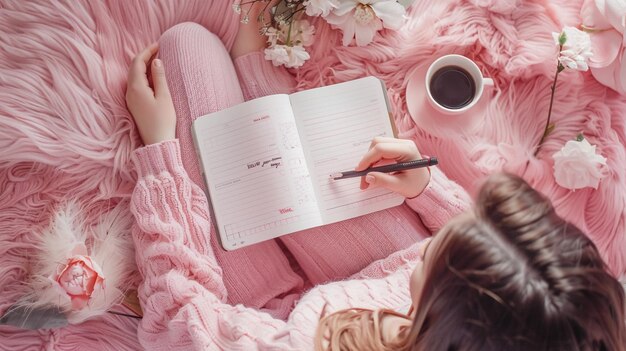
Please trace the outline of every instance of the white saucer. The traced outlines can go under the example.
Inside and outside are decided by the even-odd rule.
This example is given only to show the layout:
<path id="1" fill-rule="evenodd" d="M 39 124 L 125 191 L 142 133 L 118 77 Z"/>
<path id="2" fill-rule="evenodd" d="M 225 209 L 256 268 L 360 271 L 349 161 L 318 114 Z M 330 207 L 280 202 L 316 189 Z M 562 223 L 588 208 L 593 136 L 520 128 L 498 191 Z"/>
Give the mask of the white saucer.
<path id="1" fill-rule="evenodd" d="M 423 130 L 432 135 L 440 137 L 447 137 L 461 133 L 466 134 L 473 133 L 483 119 L 488 103 L 489 98 L 485 95 L 491 95 L 492 91 L 491 87 L 485 86 L 483 93 L 478 102 L 469 110 L 461 114 L 454 115 L 442 113 L 434 108 L 428 99 L 425 84 L 425 78 L 430 62 L 417 67 L 409 73 L 407 77 L 408 83 L 406 89 L 406 97 L 407 109 L 410 115 L 418 127 Z"/>

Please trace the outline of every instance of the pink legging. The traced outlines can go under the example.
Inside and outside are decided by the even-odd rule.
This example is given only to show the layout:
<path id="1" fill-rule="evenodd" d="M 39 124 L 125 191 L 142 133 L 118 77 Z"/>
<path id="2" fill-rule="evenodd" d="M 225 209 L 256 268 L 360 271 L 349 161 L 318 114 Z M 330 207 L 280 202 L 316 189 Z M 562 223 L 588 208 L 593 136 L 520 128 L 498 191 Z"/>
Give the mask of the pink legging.
<path id="1" fill-rule="evenodd" d="M 279 318 L 286 318 L 294 302 L 307 287 L 332 280 L 346 278 L 362 269 L 370 263 L 409 246 L 428 233 L 415 213 L 404 205 L 394 208 L 338 223 L 304 231 L 230 252 L 223 250 L 219 244 L 215 230 L 211 227 L 211 242 L 215 255 L 223 270 L 223 279 L 228 292 L 228 302 L 234 304 L 241 303 L 247 306 L 265 310 Z M 178 118 L 177 135 L 181 144 L 183 163 L 191 179 L 204 189 L 191 137 L 191 123 L 197 117 L 229 107 L 247 100 L 270 94 L 292 92 L 294 85 L 293 78 L 283 69 L 275 67 L 258 52 L 239 57 L 233 62 L 219 38 L 198 24 L 184 23 L 171 28 L 161 36 L 159 56 L 163 60 L 169 86 Z"/>

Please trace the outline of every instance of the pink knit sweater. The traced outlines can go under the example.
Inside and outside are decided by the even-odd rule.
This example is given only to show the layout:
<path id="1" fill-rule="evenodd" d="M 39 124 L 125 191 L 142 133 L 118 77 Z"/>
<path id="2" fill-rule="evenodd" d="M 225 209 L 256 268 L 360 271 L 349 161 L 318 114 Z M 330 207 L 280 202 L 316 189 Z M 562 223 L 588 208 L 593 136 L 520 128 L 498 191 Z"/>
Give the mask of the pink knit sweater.
<path id="1" fill-rule="evenodd" d="M 417 257 L 417 244 L 372 264 L 348 280 L 334 282 L 315 287 L 302 296 L 286 321 L 275 319 L 266 313 L 239 305 L 233 306 L 226 303 L 226 290 L 222 281 L 221 269 L 214 258 L 208 237 L 211 223 L 205 194 L 189 178 L 182 165 L 178 140 L 171 140 L 135 150 L 133 161 L 140 177 L 133 194 L 131 208 L 136 220 L 133 236 L 136 247 L 136 259 L 143 281 L 139 289 L 139 296 L 144 313 L 138 332 L 141 344 L 148 350 L 305 350 L 313 348 L 313 337 L 324 306 L 327 313 L 350 307 L 397 309 L 410 304 L 409 279 Z M 432 232 L 436 231 L 451 217 L 467 209 L 470 202 L 464 190 L 433 167 L 431 182 L 421 195 L 407 202 Z"/>

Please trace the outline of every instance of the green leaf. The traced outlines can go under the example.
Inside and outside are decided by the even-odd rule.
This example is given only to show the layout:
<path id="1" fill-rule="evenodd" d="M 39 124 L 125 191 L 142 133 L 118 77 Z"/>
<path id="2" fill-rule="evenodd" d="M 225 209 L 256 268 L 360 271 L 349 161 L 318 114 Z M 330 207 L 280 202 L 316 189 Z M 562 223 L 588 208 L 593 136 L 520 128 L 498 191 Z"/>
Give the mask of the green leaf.
<path id="1" fill-rule="evenodd" d="M 554 130 L 556 126 L 555 123 L 550 123 L 546 129 L 544 134 L 544 138 L 550 135 Z"/>
<path id="2" fill-rule="evenodd" d="M 579 133 L 576 138 L 576 141 L 581 142 L 585 139 L 583 134 L 581 133 Z"/>
<path id="3" fill-rule="evenodd" d="M 559 45 L 564 46 L 567 40 L 567 36 L 565 32 L 562 32 L 559 37 L 558 39 L 559 43 Z"/>

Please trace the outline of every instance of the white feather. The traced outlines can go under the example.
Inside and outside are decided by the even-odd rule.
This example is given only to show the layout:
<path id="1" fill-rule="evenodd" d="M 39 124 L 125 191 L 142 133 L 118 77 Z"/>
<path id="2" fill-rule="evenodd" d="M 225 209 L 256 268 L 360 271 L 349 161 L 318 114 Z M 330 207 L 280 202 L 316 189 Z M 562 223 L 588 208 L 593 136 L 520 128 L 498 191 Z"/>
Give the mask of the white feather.
<path id="1" fill-rule="evenodd" d="M 17 303 L 29 309 L 53 305 L 59 307 L 65 314 L 70 323 L 75 324 L 106 312 L 113 305 L 119 303 L 123 297 L 130 278 L 128 274 L 133 270 L 134 253 L 131 235 L 132 215 L 128 208 L 128 202 L 124 201 L 102 216 L 97 224 L 88 227 L 81 213 L 81 206 L 74 202 L 69 202 L 58 211 L 48 227 L 41 234 L 41 242 L 38 246 L 38 254 L 34 261 L 31 277 L 27 283 L 28 293 Z M 53 280 L 59 268 L 73 255 L 72 251 L 77 245 L 86 244 L 87 240 L 91 245 L 86 245 L 90 258 L 101 267 L 104 280 L 104 289 L 95 288 L 87 306 L 78 310 L 73 309 L 71 300 L 64 290 Z"/>
<path id="2" fill-rule="evenodd" d="M 112 305 L 120 302 L 124 295 L 129 284 L 128 273 L 133 270 L 134 258 L 134 252 L 131 231 L 133 217 L 128 208 L 128 202 L 123 205 L 119 205 L 102 217 L 100 223 L 93 228 L 93 247 L 90 253 L 91 258 L 101 267 L 105 279 L 104 289 L 95 291 L 90 300 L 88 307 L 68 314 L 68 321 L 74 324 L 107 311 Z"/>
<path id="3" fill-rule="evenodd" d="M 45 276 L 54 275 L 59 264 L 63 264 L 71 256 L 71 250 L 78 244 L 84 244 L 86 239 L 84 218 L 80 215 L 81 211 L 80 206 L 75 202 L 69 202 L 57 212 L 48 228 L 44 230 L 41 236 L 41 243 L 37 245 L 38 253 L 37 265 L 35 267 L 35 272 Z"/>

